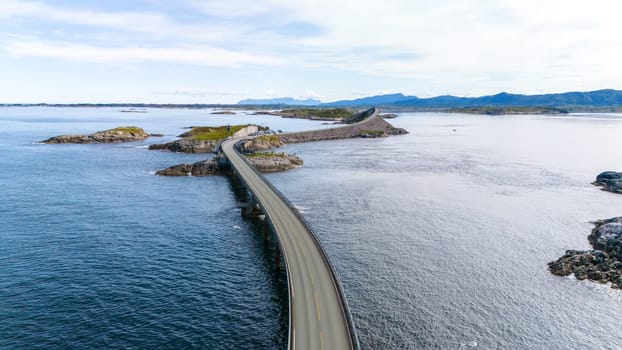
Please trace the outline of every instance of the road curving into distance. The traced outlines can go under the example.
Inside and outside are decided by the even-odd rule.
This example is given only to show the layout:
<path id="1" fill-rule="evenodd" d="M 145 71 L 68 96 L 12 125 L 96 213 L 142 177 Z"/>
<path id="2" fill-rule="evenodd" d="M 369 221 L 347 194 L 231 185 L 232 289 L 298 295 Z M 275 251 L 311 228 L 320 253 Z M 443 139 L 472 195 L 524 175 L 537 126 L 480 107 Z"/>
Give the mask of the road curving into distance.
<path id="1" fill-rule="evenodd" d="M 359 345 L 345 296 L 337 275 L 320 243 L 300 214 L 286 198 L 260 174 L 255 169 L 238 150 L 236 144 L 241 140 L 231 139 L 222 143 L 222 152 L 228 159 L 232 167 L 259 203 L 278 238 L 284 258 L 288 281 L 289 297 L 289 349 L 323 349 L 327 350 L 348 349 L 358 349 Z M 377 117 L 378 109 L 368 110 L 369 119 Z"/>

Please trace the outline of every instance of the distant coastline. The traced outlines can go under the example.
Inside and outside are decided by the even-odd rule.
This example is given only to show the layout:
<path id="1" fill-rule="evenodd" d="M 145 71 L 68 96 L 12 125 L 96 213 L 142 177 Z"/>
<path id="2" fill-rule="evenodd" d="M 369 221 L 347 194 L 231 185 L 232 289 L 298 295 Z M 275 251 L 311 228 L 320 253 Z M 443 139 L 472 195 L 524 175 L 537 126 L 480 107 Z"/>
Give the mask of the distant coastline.
<path id="1" fill-rule="evenodd" d="M 421 107 L 405 106 L 383 105 L 377 105 L 388 113 L 402 113 L 409 112 L 420 113 L 424 112 L 441 113 L 457 113 L 499 115 L 526 114 L 553 115 L 573 113 L 622 113 L 622 105 L 602 106 L 519 106 L 483 106 L 461 107 Z M 219 109 L 261 111 L 271 110 L 284 111 L 301 107 L 292 105 L 249 105 L 227 104 L 156 104 L 118 103 L 108 104 L 104 103 L 54 104 L 41 103 L 25 104 L 20 104 L 4 103 L 0 107 L 22 107 L 26 108 L 33 107 L 72 108 L 139 108 L 144 109 L 148 108 L 161 109 Z M 307 109 L 327 110 L 332 108 L 313 106 L 303 106 Z M 350 106 L 349 109 L 356 110 L 363 108 L 359 106 Z M 120 112 L 127 112 L 127 110 L 120 110 Z M 140 113 L 147 113 L 141 109 Z M 212 113 L 216 114 L 224 114 L 226 113 Z M 226 114 L 235 114 L 231 112 Z"/>

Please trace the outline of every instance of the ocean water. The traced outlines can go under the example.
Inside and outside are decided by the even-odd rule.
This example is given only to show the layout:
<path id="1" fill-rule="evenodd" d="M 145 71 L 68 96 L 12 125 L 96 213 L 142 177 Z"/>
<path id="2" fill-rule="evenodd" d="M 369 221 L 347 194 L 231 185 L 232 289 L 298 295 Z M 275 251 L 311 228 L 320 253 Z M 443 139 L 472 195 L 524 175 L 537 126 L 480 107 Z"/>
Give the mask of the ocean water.
<path id="1" fill-rule="evenodd" d="M 412 132 L 408 135 L 383 139 L 358 139 L 289 145 L 283 149 L 305 159 L 304 168 L 267 176 L 301 210 L 322 241 L 342 280 L 363 349 L 617 349 L 622 343 L 622 333 L 619 329 L 622 292 L 594 283 L 550 275 L 545 264 L 561 256 L 566 249 L 589 249 L 587 238 L 593 220 L 622 215 L 622 196 L 596 190 L 590 183 L 601 170 L 621 170 L 622 115 L 525 116 L 500 117 L 420 113 L 402 115 L 391 122 Z M 287 344 L 287 297 L 282 269 L 274 264 L 274 241 L 265 242 L 258 223 L 242 219 L 236 206 L 235 184 L 223 177 L 169 178 L 154 176 L 153 171 L 174 164 L 202 159 L 207 156 L 148 151 L 145 145 L 172 139 L 186 126 L 253 122 L 288 131 L 325 127 L 318 122 L 249 115 L 225 116 L 210 115 L 208 111 L 155 109 L 141 115 L 107 108 L 0 108 L 0 349 L 99 348 L 160 349 L 281 349 Z M 164 138 L 129 144 L 95 145 L 42 145 L 35 142 L 57 134 L 91 132 L 125 124 L 137 124 L 150 132 L 167 134 Z"/>

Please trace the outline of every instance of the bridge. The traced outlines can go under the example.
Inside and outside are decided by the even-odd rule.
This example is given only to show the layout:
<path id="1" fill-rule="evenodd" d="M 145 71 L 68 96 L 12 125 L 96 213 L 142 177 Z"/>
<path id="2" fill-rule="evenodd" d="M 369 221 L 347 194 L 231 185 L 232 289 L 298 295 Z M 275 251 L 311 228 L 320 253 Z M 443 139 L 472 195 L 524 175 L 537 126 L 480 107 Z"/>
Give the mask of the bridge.
<path id="1" fill-rule="evenodd" d="M 232 168 L 249 190 L 252 198 L 251 202 L 256 203 L 263 211 L 269 224 L 278 238 L 285 263 L 288 284 L 289 300 L 289 336 L 288 345 L 289 349 L 329 349 L 333 350 L 348 349 L 359 350 L 359 345 L 354 326 L 345 296 L 337 275 L 322 246 L 297 209 L 268 181 L 255 169 L 239 151 L 237 146 L 241 139 L 230 139 L 221 144 L 222 153 L 227 157 Z M 366 120 L 378 118 L 377 108 L 364 112 L 369 116 Z"/>

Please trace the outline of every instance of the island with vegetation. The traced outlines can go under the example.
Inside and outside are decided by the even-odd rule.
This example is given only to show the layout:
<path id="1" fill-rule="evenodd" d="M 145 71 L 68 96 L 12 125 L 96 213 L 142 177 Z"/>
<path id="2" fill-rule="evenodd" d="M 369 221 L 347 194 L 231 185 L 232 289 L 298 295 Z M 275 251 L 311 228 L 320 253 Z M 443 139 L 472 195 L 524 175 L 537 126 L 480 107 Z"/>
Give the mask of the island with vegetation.
<path id="1" fill-rule="evenodd" d="M 367 111 L 351 115 L 347 119 L 349 125 L 344 126 L 317 130 L 281 134 L 271 132 L 269 128 L 252 125 L 241 125 L 222 127 L 193 127 L 190 131 L 180 135 L 182 139 L 163 144 L 150 146 L 150 149 L 166 149 L 178 152 L 195 153 L 205 153 L 215 151 L 220 143 L 231 136 L 241 138 L 240 149 L 246 155 L 248 160 L 261 172 L 270 172 L 287 170 L 302 166 L 303 162 L 299 157 L 285 153 L 265 152 L 283 146 L 289 143 L 298 143 L 316 141 L 355 138 L 367 138 L 386 137 L 390 135 L 402 135 L 407 133 L 405 129 L 395 127 L 379 116 L 370 114 L 372 112 Z M 200 176 L 223 173 L 227 173 L 227 167 L 220 154 L 211 159 L 189 164 L 178 164 L 156 172 L 157 175 L 172 176 L 182 176 L 189 175 Z M 246 140 L 241 139 L 250 135 L 254 136 Z"/>
<path id="2" fill-rule="evenodd" d="M 142 141 L 151 136 L 164 136 L 160 134 L 150 134 L 144 131 L 142 128 L 134 126 L 124 126 L 96 132 L 92 134 L 85 134 L 63 135 L 53 137 L 40 142 L 43 143 L 49 144 L 70 143 L 79 144 L 100 143 L 108 143 L 127 142 Z"/>
<path id="3" fill-rule="evenodd" d="M 167 150 L 175 152 L 188 153 L 213 153 L 218 144 L 230 137 L 244 137 L 259 131 L 267 130 L 267 128 L 255 125 L 246 124 L 248 125 L 209 126 L 197 126 L 191 127 L 190 131 L 184 133 L 179 135 L 180 139 L 161 144 L 154 144 L 149 146 L 149 150 Z"/>
<path id="4" fill-rule="evenodd" d="M 278 111 L 259 111 L 252 114 L 258 115 L 271 115 L 280 116 L 286 118 L 293 118 L 314 120 L 323 121 L 338 121 L 347 123 L 349 119 L 357 115 L 356 110 L 341 108 L 291 108 L 287 109 L 283 109 Z"/>

